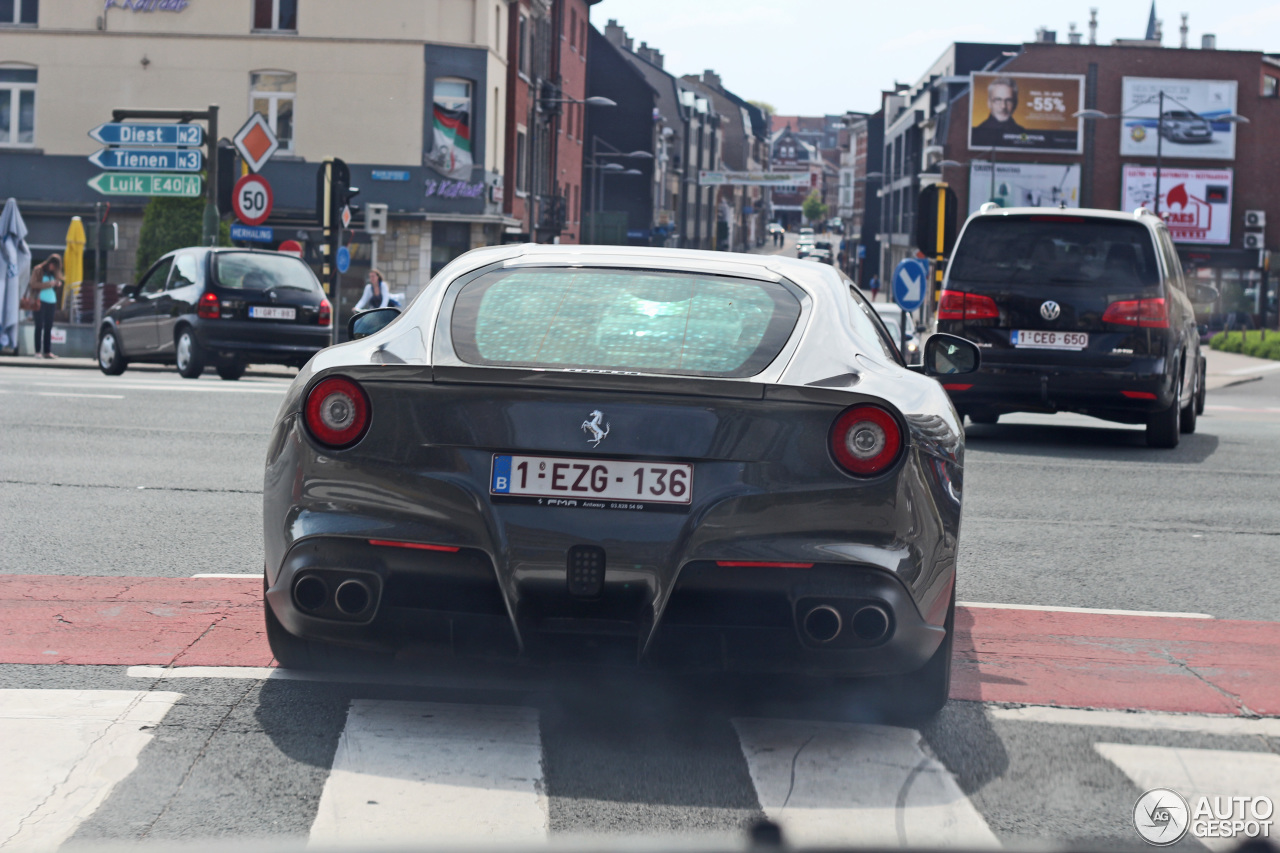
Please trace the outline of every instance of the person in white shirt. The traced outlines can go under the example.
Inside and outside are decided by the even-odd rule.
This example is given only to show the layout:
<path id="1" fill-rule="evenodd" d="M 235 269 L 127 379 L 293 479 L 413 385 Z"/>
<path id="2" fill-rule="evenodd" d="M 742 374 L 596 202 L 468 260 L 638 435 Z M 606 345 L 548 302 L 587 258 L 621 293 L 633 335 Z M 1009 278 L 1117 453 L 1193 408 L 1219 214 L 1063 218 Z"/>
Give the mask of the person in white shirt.
<path id="1" fill-rule="evenodd" d="M 374 308 L 400 307 L 399 303 L 393 299 L 388 286 L 381 272 L 376 269 L 370 269 L 368 276 L 368 282 L 365 287 L 361 298 L 355 307 L 356 312 Z"/>

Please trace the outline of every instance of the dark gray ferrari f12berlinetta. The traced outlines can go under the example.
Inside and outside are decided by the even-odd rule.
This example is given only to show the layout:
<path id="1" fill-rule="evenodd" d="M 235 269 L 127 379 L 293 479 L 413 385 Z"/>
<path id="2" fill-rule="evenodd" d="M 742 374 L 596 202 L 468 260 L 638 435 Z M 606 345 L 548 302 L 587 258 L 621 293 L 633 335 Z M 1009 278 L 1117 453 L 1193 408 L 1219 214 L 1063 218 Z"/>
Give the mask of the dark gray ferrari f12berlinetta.
<path id="1" fill-rule="evenodd" d="M 321 667 L 345 647 L 383 653 L 426 645 L 454 654 L 559 662 L 608 648 L 646 666 L 834 676 L 892 676 L 911 712 L 932 713 L 945 703 L 949 687 L 963 471 L 963 430 L 937 375 L 976 371 L 978 348 L 948 334 L 929 337 L 922 367 L 906 367 L 891 336 L 852 282 L 831 266 L 767 256 L 624 247 L 506 246 L 472 251 L 443 269 L 405 310 L 377 309 L 351 318 L 352 341 L 320 352 L 295 380 L 274 424 L 266 465 L 264 503 L 266 620 L 272 649 L 284 667 Z"/>

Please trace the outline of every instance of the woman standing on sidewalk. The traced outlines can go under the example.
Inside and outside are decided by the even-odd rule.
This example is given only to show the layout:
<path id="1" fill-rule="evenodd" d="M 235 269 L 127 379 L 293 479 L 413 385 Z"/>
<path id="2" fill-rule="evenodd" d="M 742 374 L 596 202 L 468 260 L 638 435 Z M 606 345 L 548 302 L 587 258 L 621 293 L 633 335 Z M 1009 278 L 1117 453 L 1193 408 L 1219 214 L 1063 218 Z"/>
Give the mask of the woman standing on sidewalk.
<path id="1" fill-rule="evenodd" d="M 35 356 L 49 359 L 57 358 L 51 351 L 52 329 L 57 302 L 57 289 L 62 283 L 62 259 L 58 254 L 54 254 L 32 269 L 28 290 L 37 297 L 39 304 L 34 314 L 35 326 Z"/>

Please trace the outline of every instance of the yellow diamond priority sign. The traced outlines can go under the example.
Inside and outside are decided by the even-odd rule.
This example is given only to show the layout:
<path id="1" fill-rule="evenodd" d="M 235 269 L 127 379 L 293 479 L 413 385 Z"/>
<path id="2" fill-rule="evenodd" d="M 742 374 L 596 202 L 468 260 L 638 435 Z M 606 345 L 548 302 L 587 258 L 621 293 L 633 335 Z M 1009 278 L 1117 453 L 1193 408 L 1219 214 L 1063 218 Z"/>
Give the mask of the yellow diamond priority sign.
<path id="1" fill-rule="evenodd" d="M 266 119 L 261 113 L 255 112 L 233 138 L 233 143 L 251 172 L 258 173 L 280 146 L 278 140 Z"/>

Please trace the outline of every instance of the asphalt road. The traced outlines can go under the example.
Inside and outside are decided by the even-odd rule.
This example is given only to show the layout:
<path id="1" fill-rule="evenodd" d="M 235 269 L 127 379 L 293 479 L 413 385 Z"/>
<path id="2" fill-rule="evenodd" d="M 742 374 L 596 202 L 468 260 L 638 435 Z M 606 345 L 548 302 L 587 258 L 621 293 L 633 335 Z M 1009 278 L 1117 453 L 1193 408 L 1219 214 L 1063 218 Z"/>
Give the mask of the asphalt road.
<path id="1" fill-rule="evenodd" d="M 1280 725 L 1274 721 L 1031 708 L 954 701 L 924 730 L 892 727 L 859 690 L 731 679 L 687 681 L 623 672 L 541 677 L 470 667 L 419 681 L 301 681 L 222 672 L 184 678 L 151 667 L 0 665 L 0 764 L 27 760 L 13 721 L 98 719 L 72 706 L 74 696 L 115 697 L 136 712 L 138 698 L 150 697 L 166 711 L 134 729 L 141 735 L 105 799 L 82 806 L 63 836 L 79 839 L 278 838 L 319 841 L 370 840 L 530 840 L 583 833 L 737 838 L 748 822 L 768 814 L 801 840 L 899 843 L 1090 842 L 1137 849 L 1132 805 L 1162 767 L 1230 767 L 1237 786 L 1280 777 Z M 1280 374 L 1212 392 L 1198 431 L 1172 452 L 1146 449 L 1141 430 L 1073 417 L 1013 417 L 969 432 L 959 599 L 978 603 L 1204 613 L 1221 620 L 1279 620 L 1280 593 L 1273 582 L 1280 501 L 1280 378 Z M 0 367 L 0 574 L 188 578 L 197 573 L 253 573 L 261 570 L 260 493 L 264 440 L 288 380 L 188 381 L 169 373 L 131 372 L 115 379 L 89 371 Z M 45 798 L 8 826 L 0 808 L 0 842 L 30 840 Z M 452 818 L 422 809 L 443 791 L 464 791 Z M 433 756 L 427 778 L 397 762 L 417 753 Z M 470 756 L 463 784 L 447 773 L 457 755 Z M 52 703 L 38 714 L 22 703 Z"/>

